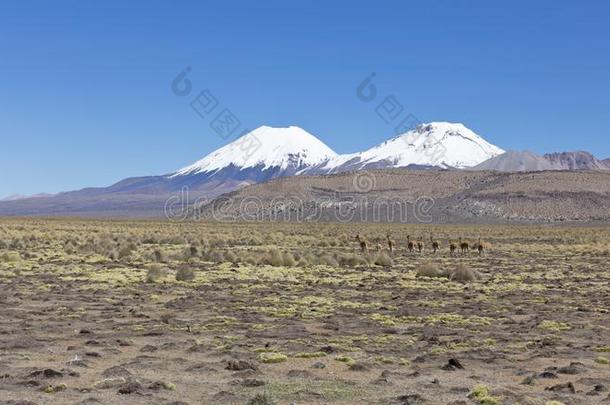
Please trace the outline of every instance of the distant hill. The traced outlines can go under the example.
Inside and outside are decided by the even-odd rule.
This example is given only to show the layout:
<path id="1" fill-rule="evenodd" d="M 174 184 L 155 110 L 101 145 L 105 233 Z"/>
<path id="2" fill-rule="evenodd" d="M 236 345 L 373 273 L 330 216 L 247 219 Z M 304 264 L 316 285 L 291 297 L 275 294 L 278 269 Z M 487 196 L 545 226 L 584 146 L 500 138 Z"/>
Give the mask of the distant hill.
<path id="1" fill-rule="evenodd" d="M 214 201 L 195 208 L 191 216 L 225 221 L 244 220 L 280 220 L 303 221 L 393 222 L 476 223 L 610 223 L 610 171 L 545 171 L 518 173 L 479 171 L 385 169 L 366 172 L 351 172 L 322 176 L 296 176 L 253 185 L 219 197 Z M 405 221 L 400 220 L 403 213 L 407 216 Z"/>
<path id="2" fill-rule="evenodd" d="M 575 151 L 573 152 L 565 152 L 545 154 L 543 157 L 553 164 L 559 166 L 563 170 L 606 170 L 610 168 L 602 161 L 598 159 L 590 153 L 585 151 Z"/>
<path id="3" fill-rule="evenodd" d="M 609 170 L 610 168 L 605 162 L 594 157 L 591 153 L 582 151 L 553 153 L 546 154 L 541 156 L 529 151 L 508 151 L 470 168 L 472 170 L 492 170 L 506 172 L 540 171 L 547 170 Z"/>

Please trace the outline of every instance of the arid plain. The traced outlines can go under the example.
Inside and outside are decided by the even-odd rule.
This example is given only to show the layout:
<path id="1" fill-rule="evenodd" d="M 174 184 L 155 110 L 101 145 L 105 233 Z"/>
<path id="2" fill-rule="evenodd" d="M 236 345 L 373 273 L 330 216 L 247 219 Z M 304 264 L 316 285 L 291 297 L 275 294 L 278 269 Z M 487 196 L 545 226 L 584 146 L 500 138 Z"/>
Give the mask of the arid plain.
<path id="1" fill-rule="evenodd" d="M 371 404 L 590 404 L 610 402 L 610 231 L 609 227 L 496 226 L 262 223 L 232 224 L 188 222 L 15 219 L 0 219 L 0 404 L 103 404 L 122 403 L 145 404 Z M 362 253 L 356 234 L 367 243 L 368 252 Z M 460 239 L 469 243 L 469 251 L 460 251 Z M 432 242 L 438 242 L 440 249 L 433 253 Z M 455 254 L 450 254 L 450 243 L 457 245 Z M 478 252 L 479 238 L 484 250 Z"/>

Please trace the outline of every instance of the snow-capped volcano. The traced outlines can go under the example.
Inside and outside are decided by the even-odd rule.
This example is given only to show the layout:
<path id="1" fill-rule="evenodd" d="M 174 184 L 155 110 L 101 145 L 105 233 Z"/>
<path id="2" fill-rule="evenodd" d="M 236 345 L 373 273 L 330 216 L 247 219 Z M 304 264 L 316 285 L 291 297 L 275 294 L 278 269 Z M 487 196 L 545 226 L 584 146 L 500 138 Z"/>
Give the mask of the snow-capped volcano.
<path id="1" fill-rule="evenodd" d="M 173 176 L 179 176 L 215 172 L 230 167 L 245 169 L 256 168 L 262 171 L 273 169 L 283 172 L 294 172 L 307 167 L 313 166 L 337 157 L 337 154 L 320 140 L 306 131 L 298 127 L 292 126 L 285 128 L 276 128 L 265 126 L 261 126 L 227 145 L 213 152 L 191 165 L 177 171 Z"/>
<path id="2" fill-rule="evenodd" d="M 460 123 L 433 122 L 420 125 L 416 128 L 403 134 L 399 135 L 363 152 L 338 156 L 315 169 L 316 172 L 334 172 L 366 168 L 406 167 L 411 166 L 450 168 L 464 168 L 476 165 L 495 156 L 502 154 L 503 150 L 487 142 L 481 137 Z"/>

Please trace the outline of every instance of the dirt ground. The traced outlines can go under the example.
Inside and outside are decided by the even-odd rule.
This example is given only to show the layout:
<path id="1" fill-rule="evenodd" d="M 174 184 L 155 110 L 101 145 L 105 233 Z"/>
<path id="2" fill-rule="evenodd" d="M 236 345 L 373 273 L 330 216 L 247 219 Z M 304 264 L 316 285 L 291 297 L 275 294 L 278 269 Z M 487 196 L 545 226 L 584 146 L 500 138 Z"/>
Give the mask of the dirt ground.
<path id="1" fill-rule="evenodd" d="M 5 404 L 373 404 L 585 404 L 610 403 L 610 229 L 497 226 L 423 226 L 332 224 L 227 224 L 130 221 L 0 219 L 0 403 Z M 471 251 L 451 256 L 448 246 L 461 238 L 470 243 Z M 368 241 L 369 254 L 360 253 L 357 234 Z M 374 250 L 388 248 L 386 234 L 394 241 L 393 253 Z M 430 238 L 440 243 L 440 252 L 433 253 Z M 407 234 L 415 244 L 415 252 L 408 252 Z M 475 248 L 480 237 L 485 250 L 480 256 Z M 420 238 L 424 251 L 416 252 Z"/>

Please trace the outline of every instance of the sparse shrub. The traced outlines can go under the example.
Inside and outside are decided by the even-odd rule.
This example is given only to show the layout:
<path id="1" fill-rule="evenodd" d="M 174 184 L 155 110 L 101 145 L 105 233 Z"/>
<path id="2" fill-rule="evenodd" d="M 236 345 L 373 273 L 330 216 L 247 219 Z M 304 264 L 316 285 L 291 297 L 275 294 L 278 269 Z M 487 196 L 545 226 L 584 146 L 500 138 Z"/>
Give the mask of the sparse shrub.
<path id="1" fill-rule="evenodd" d="M 267 393 L 261 393 L 257 394 L 251 399 L 247 402 L 247 405 L 275 405 L 277 402 Z"/>
<path id="2" fill-rule="evenodd" d="M 393 261 L 391 257 L 389 256 L 387 252 L 383 251 L 376 256 L 374 263 L 377 265 L 382 266 L 389 266 L 393 265 Z"/>
<path id="3" fill-rule="evenodd" d="M 332 255 L 328 254 L 323 254 L 319 259 L 318 263 L 321 264 L 330 266 L 334 267 L 338 267 L 339 265 L 338 261 Z"/>
<path id="4" fill-rule="evenodd" d="M 276 248 L 272 248 L 269 252 L 269 254 L 268 263 L 273 266 L 281 266 L 285 263 L 284 262 L 281 252 Z"/>
<path id="5" fill-rule="evenodd" d="M 338 257 L 339 263 L 343 266 L 347 266 L 354 267 L 360 265 L 366 265 L 367 263 L 365 259 L 361 256 L 352 254 L 343 254 L 345 255 L 341 255 Z"/>
<path id="6" fill-rule="evenodd" d="M 157 262 L 163 262 L 167 261 L 167 258 L 164 252 L 160 249 L 155 249 L 153 252 L 154 260 Z"/>
<path id="7" fill-rule="evenodd" d="M 479 279 L 479 276 L 477 272 L 464 266 L 465 265 L 459 265 L 456 269 L 452 271 L 450 275 L 450 279 L 456 281 L 466 283 L 475 281 Z"/>
<path id="8" fill-rule="evenodd" d="M 16 262 L 20 260 L 21 258 L 18 252 L 12 252 L 8 251 L 10 252 L 5 252 L 1 254 L 0 255 L 0 262 Z"/>
<path id="9" fill-rule="evenodd" d="M 469 393 L 468 397 L 476 401 L 480 404 L 485 405 L 500 405 L 501 403 L 500 399 L 497 398 L 490 395 L 489 390 L 485 385 L 480 385 L 475 387 L 471 393 Z"/>
<path id="10" fill-rule="evenodd" d="M 183 253 L 183 256 L 185 260 L 187 260 L 194 257 L 200 257 L 201 253 L 199 248 L 193 244 L 192 244 L 186 248 Z"/>
<path id="11" fill-rule="evenodd" d="M 420 277 L 428 277 L 432 278 L 437 277 L 445 277 L 447 276 L 443 271 L 433 264 L 431 263 L 424 263 L 417 271 L 417 276 Z"/>
<path id="12" fill-rule="evenodd" d="M 225 261 L 233 263 L 237 263 L 239 260 L 236 254 L 235 253 L 231 251 L 227 251 L 224 255 L 224 257 Z"/>
<path id="13" fill-rule="evenodd" d="M 598 356 L 595 360 L 596 363 L 605 365 L 610 364 L 610 360 L 607 358 L 602 356 Z"/>
<path id="14" fill-rule="evenodd" d="M 263 363 L 276 363 L 283 362 L 287 360 L 287 356 L 281 353 L 271 352 L 264 352 L 259 354 L 258 359 L 260 361 Z"/>
<path id="15" fill-rule="evenodd" d="M 153 283 L 157 281 L 157 280 L 165 275 L 165 271 L 160 264 L 152 264 L 148 266 L 148 269 L 146 277 L 146 282 L 151 283 Z"/>
<path id="16" fill-rule="evenodd" d="M 129 243 L 122 245 L 118 252 L 118 259 L 121 259 L 130 256 L 134 250 L 135 251 L 137 247 L 134 242 L 129 242 Z"/>
<path id="17" fill-rule="evenodd" d="M 177 270 L 175 277 L 177 281 L 191 281 L 195 279 L 195 274 L 194 270 L 188 267 L 183 267 Z"/>
<path id="18" fill-rule="evenodd" d="M 117 250 L 115 249 L 111 249 L 107 252 L 106 256 L 111 260 L 115 261 L 119 259 L 119 254 Z"/>
<path id="19" fill-rule="evenodd" d="M 291 267 L 295 266 L 296 262 L 293 256 L 290 252 L 284 252 L 282 255 L 284 266 L 288 266 Z"/>

